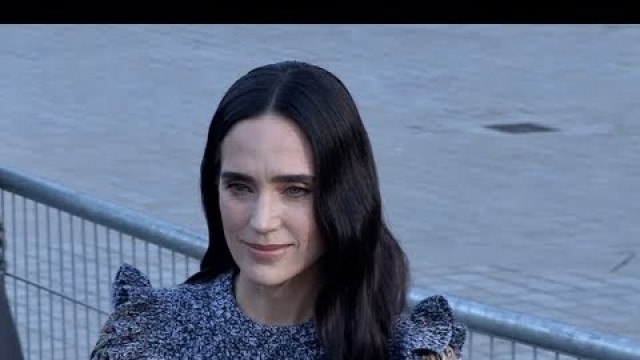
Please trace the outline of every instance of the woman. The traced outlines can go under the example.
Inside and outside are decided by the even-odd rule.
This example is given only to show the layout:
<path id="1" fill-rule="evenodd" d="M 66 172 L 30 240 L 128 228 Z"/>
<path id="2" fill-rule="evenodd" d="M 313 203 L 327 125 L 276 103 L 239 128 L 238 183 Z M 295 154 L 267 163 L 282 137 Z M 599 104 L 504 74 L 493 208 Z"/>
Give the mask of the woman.
<path id="1" fill-rule="evenodd" d="M 226 93 L 213 117 L 201 166 L 201 196 L 209 231 L 209 246 L 201 264 L 201 270 L 183 284 L 171 289 L 153 289 L 145 276 L 132 266 L 122 265 L 114 285 L 114 312 L 105 325 L 91 358 L 97 359 L 167 358 L 262 359 L 374 359 L 460 358 L 465 334 L 465 327 L 454 320 L 448 302 L 441 295 L 425 299 L 407 315 L 406 310 L 408 271 L 406 256 L 384 222 L 375 163 L 369 139 L 351 95 L 341 81 L 327 70 L 304 62 L 288 61 L 258 67 L 237 80 Z"/>

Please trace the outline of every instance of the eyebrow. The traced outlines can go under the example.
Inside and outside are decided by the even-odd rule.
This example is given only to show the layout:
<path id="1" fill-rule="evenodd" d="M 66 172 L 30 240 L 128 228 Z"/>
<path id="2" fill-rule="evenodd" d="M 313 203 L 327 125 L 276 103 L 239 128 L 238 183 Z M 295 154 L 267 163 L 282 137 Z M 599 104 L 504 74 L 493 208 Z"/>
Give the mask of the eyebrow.
<path id="1" fill-rule="evenodd" d="M 304 174 L 287 174 L 285 175 L 279 175 L 275 176 L 270 179 L 271 182 L 282 183 L 298 183 L 311 184 L 315 178 L 313 176 Z M 243 173 L 230 171 L 226 171 L 221 174 L 221 178 L 227 181 L 241 181 L 251 183 L 255 183 L 255 179 L 248 175 Z"/>

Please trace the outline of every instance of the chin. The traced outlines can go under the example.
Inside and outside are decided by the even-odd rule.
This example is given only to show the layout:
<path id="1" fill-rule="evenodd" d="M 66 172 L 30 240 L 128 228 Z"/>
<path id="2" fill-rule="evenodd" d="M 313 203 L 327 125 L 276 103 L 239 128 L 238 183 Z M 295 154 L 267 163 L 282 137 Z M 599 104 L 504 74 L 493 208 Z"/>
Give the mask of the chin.
<path id="1" fill-rule="evenodd" d="M 257 266 L 253 263 L 252 265 L 239 267 L 241 274 L 254 283 L 264 286 L 276 286 L 284 283 L 297 275 L 298 272 L 264 266 Z"/>

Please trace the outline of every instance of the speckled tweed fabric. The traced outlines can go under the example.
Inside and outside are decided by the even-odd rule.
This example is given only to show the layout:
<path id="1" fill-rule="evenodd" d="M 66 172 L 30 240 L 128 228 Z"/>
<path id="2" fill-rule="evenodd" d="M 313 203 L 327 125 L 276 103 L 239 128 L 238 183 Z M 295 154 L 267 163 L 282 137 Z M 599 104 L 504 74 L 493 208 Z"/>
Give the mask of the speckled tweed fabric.
<path id="1" fill-rule="evenodd" d="M 231 273 L 222 274 L 207 284 L 183 284 L 170 288 L 153 288 L 148 278 L 132 265 L 122 264 L 115 278 L 112 295 L 114 310 L 104 325 L 91 356 L 91 360 L 155 359 L 325 359 L 325 354 L 313 321 L 291 326 L 269 326 L 256 323 L 243 314 L 235 300 Z M 465 326 L 455 320 L 447 300 L 443 296 L 433 296 L 423 300 L 408 314 L 399 315 L 390 345 L 391 359 L 417 359 L 416 350 L 426 349 L 442 354 L 449 345 L 460 359 L 466 332 Z"/>

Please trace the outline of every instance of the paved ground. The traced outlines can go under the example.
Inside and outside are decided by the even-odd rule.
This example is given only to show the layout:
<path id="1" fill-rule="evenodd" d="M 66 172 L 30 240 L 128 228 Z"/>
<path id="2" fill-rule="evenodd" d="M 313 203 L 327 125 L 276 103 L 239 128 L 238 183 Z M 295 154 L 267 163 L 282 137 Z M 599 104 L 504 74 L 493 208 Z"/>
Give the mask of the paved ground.
<path id="1" fill-rule="evenodd" d="M 634 26 L 460 26 L 209 26 L 3 26 L 0 32 L 0 164 L 26 171 L 200 232 L 205 229 L 197 198 L 197 173 L 208 122 L 223 92 L 234 79 L 256 65 L 292 57 L 321 64 L 342 77 L 359 103 L 378 158 L 386 215 L 412 260 L 414 284 L 598 330 L 640 339 L 640 224 L 640 162 L 640 103 L 637 99 L 640 80 L 640 29 Z M 529 134 L 507 134 L 488 129 L 486 125 L 533 121 L 559 131 Z"/>

